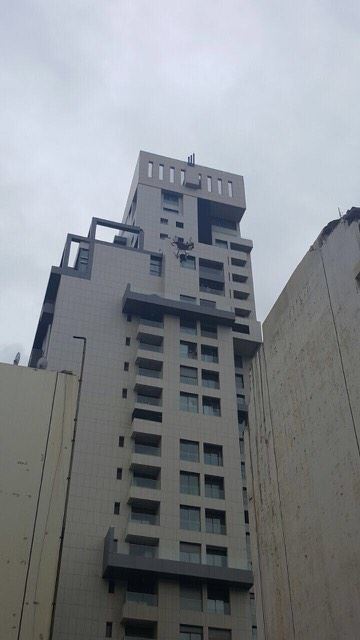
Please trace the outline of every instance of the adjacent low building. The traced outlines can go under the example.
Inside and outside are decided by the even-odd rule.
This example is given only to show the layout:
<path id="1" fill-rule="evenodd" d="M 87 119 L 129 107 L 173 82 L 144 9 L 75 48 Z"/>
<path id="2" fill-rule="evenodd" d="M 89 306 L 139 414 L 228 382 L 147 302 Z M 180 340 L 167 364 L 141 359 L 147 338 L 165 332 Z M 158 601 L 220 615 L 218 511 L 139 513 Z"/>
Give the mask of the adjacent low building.
<path id="1" fill-rule="evenodd" d="M 252 387 L 248 436 L 250 447 L 249 463 L 252 479 L 249 488 L 253 536 L 253 560 L 257 595 L 259 636 L 269 640 L 354 640 L 360 636 L 360 465 L 359 451 L 360 429 L 360 209 L 353 208 L 342 218 L 328 224 L 295 271 L 263 324 L 263 342 L 252 362 Z"/>
<path id="2" fill-rule="evenodd" d="M 0 638 L 5 640 L 40 640 L 49 638 L 65 510 L 72 445 L 78 385 L 76 376 L 65 373 L 51 372 L 4 364 L 0 364 L 0 502 L 1 524 L 0 589 Z"/>

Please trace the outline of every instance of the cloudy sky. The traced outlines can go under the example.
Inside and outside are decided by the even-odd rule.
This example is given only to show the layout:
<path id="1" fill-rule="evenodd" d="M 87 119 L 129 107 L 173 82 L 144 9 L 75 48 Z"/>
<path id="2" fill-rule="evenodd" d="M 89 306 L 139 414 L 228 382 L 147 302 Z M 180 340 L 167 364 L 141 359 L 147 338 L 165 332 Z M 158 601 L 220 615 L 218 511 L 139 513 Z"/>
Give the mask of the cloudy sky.
<path id="1" fill-rule="evenodd" d="M 0 302 L 0 361 L 11 361 L 19 349 L 25 365 L 30 350 L 51 264 L 58 264 L 67 231 L 86 235 L 91 216 L 120 220 L 139 148 L 183 159 L 195 150 L 198 163 L 244 174 L 248 206 L 241 233 L 254 240 L 253 263 L 258 315 L 263 320 L 294 268 L 324 225 L 341 211 L 360 204 L 359 155 L 360 125 L 360 5 L 358 0 L 304 0 L 300 2 L 270 0 L 3 0 L 0 4 L 1 95 L 0 108 Z"/>

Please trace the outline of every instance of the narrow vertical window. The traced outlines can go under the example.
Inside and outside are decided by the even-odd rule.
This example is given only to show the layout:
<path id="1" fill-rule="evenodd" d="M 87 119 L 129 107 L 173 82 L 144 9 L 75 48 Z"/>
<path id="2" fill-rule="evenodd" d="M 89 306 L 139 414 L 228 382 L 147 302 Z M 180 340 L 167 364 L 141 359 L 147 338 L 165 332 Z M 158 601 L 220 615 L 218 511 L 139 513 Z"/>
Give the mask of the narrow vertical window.
<path id="1" fill-rule="evenodd" d="M 149 161 L 148 164 L 148 177 L 151 178 L 152 178 L 153 174 L 153 162 Z"/>
<path id="2" fill-rule="evenodd" d="M 174 167 L 170 167 L 170 182 L 173 183 L 174 183 L 175 179 L 175 169 Z"/>
<path id="3" fill-rule="evenodd" d="M 208 192 L 211 192 L 212 190 L 212 180 L 211 176 L 207 176 L 207 188 Z"/>
<path id="4" fill-rule="evenodd" d="M 220 178 L 217 180 L 218 188 L 218 194 L 221 195 L 222 193 L 222 181 Z"/>
<path id="5" fill-rule="evenodd" d="M 181 185 L 183 185 L 185 181 L 185 170 L 181 170 Z"/>
<path id="6" fill-rule="evenodd" d="M 106 622 L 105 637 L 107 638 L 111 638 L 112 636 L 112 629 L 113 625 L 112 622 Z"/>
<path id="7" fill-rule="evenodd" d="M 159 166 L 159 180 L 163 180 L 164 170 L 164 166 L 165 165 L 161 164 Z"/>
<path id="8" fill-rule="evenodd" d="M 233 189 L 232 182 L 230 181 L 228 181 L 228 194 L 231 199 L 233 196 Z"/>

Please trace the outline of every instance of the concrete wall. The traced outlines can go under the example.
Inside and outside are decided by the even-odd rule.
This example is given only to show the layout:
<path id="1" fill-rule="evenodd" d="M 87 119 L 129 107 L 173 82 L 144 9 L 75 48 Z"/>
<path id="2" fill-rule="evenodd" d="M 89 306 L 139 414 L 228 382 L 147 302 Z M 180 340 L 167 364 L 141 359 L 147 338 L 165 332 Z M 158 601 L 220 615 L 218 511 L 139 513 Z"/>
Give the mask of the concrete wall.
<path id="1" fill-rule="evenodd" d="M 360 254 L 359 211 L 352 210 L 340 221 L 328 225 L 295 271 L 264 323 L 264 343 L 252 362 L 252 393 L 249 418 L 250 463 L 252 472 L 252 489 L 249 485 L 252 523 L 256 535 L 253 539 L 253 557 L 257 595 L 259 636 L 271 640 L 291 639 L 312 640 L 353 640 L 359 637 L 360 621 L 360 556 L 359 552 L 360 488 L 359 432 L 360 428 L 360 295 L 358 275 Z"/>
<path id="2" fill-rule="evenodd" d="M 0 364 L 0 503 L 1 525 L 0 590 L 0 638 L 5 640 L 46 640 L 49 634 L 59 549 L 71 450 L 77 389 L 77 377 L 70 375 Z"/>

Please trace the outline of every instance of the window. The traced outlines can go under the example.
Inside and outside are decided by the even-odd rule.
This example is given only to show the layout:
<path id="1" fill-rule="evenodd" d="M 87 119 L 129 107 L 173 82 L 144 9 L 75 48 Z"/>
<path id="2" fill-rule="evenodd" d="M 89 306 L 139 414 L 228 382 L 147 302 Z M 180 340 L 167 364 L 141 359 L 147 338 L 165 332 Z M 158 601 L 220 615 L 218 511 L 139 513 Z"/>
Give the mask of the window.
<path id="1" fill-rule="evenodd" d="M 146 351 L 163 352 L 163 338 L 160 336 L 148 334 L 140 334 L 139 339 L 139 349 L 148 350 Z"/>
<path id="2" fill-rule="evenodd" d="M 198 397 L 196 394 L 192 394 L 183 392 L 180 392 L 180 410 L 194 413 L 198 413 Z"/>
<path id="3" fill-rule="evenodd" d="M 139 557 L 152 558 L 156 557 L 157 547 L 153 545 L 142 543 L 144 544 L 136 543 L 129 543 L 129 555 Z"/>
<path id="4" fill-rule="evenodd" d="M 235 375 L 236 389 L 243 389 L 244 387 L 244 378 L 242 374 L 237 374 Z"/>
<path id="5" fill-rule="evenodd" d="M 231 232 L 237 231 L 237 223 L 231 220 L 222 217 L 212 218 L 212 225 L 222 230 L 222 233 L 226 233 L 226 231 L 224 232 L 223 229 L 227 230 Z"/>
<path id="6" fill-rule="evenodd" d="M 127 317 L 126 318 L 127 322 L 131 322 L 132 320 L 132 318 L 131 314 L 127 314 Z"/>
<path id="7" fill-rule="evenodd" d="M 205 299 L 201 299 L 200 297 L 200 305 L 203 306 L 216 308 L 216 302 L 211 300 Z"/>
<path id="8" fill-rule="evenodd" d="M 218 445 L 204 443 L 204 460 L 205 464 L 217 466 L 223 466 L 223 459 L 222 446 Z"/>
<path id="9" fill-rule="evenodd" d="M 160 233 L 160 239 L 165 239 L 169 237 L 168 234 L 162 233 Z"/>
<path id="10" fill-rule="evenodd" d="M 184 625 L 180 625 L 180 640 L 203 640 L 203 632 L 201 627 L 195 626 Z"/>
<path id="11" fill-rule="evenodd" d="M 160 450 L 161 440 L 160 436 L 156 436 L 151 434 L 136 434 L 134 440 L 134 452 L 140 454 L 149 455 L 160 456 Z"/>
<path id="12" fill-rule="evenodd" d="M 180 358 L 184 358 L 197 359 L 197 347 L 196 343 L 193 343 L 184 341 L 180 341 Z"/>
<path id="13" fill-rule="evenodd" d="M 111 638 L 112 636 L 112 622 L 106 622 L 105 637 L 107 638 Z"/>
<path id="14" fill-rule="evenodd" d="M 180 560 L 185 562 L 196 563 L 201 563 L 201 544 L 196 544 L 184 542 L 180 542 Z"/>
<path id="15" fill-rule="evenodd" d="M 148 177 L 151 178 L 152 178 L 153 174 L 153 162 L 149 161 L 148 164 Z"/>
<path id="16" fill-rule="evenodd" d="M 230 604 L 229 589 L 225 587 L 213 586 L 208 584 L 207 589 L 207 611 L 213 613 L 230 614 Z"/>
<path id="17" fill-rule="evenodd" d="M 200 495 L 200 476 L 196 473 L 192 473 L 184 471 L 180 471 L 180 493 L 192 495 Z"/>
<path id="18" fill-rule="evenodd" d="M 196 321 L 192 320 L 182 319 L 180 321 L 180 329 L 181 333 L 185 333 L 191 335 L 196 335 L 197 333 L 197 325 Z"/>
<path id="19" fill-rule="evenodd" d="M 228 181 L 228 194 L 231 199 L 233 196 L 233 186 L 231 181 Z"/>
<path id="20" fill-rule="evenodd" d="M 246 481 L 246 475 L 245 462 L 241 462 L 241 477 L 243 481 Z"/>
<path id="21" fill-rule="evenodd" d="M 246 265 L 246 260 L 242 259 L 235 258 L 231 258 L 231 265 L 241 267 L 245 267 Z"/>
<path id="22" fill-rule="evenodd" d="M 202 385 L 206 387 L 217 389 L 219 389 L 220 385 L 219 384 L 219 376 L 218 372 L 211 371 L 207 370 L 202 370 Z"/>
<path id="23" fill-rule="evenodd" d="M 205 510 L 206 526 L 206 530 L 208 533 L 221 534 L 226 535 L 226 530 L 225 511 L 220 511 L 207 509 Z"/>
<path id="24" fill-rule="evenodd" d="M 144 604 L 151 606 L 157 606 L 158 601 L 157 596 L 157 580 L 152 577 L 141 574 L 137 576 L 128 576 L 127 581 L 126 600 L 132 602 Z"/>
<path id="25" fill-rule="evenodd" d="M 122 468 L 117 468 L 116 477 L 117 479 L 121 480 L 122 478 Z"/>
<path id="26" fill-rule="evenodd" d="M 235 282 L 245 283 L 247 281 L 248 277 L 241 274 L 232 273 L 232 280 Z"/>
<path id="27" fill-rule="evenodd" d="M 249 514 L 248 510 L 244 510 L 244 518 L 245 524 L 249 524 Z"/>
<path id="28" fill-rule="evenodd" d="M 185 256 L 180 257 L 180 265 L 182 268 L 186 268 L 191 270 L 195 270 L 196 268 L 196 263 L 195 258 L 196 257 L 187 255 L 188 256 L 183 255 Z"/>
<path id="29" fill-rule="evenodd" d="M 199 461 L 199 443 L 195 441 L 184 440 L 180 440 L 180 459 L 183 460 L 197 462 Z"/>
<path id="30" fill-rule="evenodd" d="M 163 180 L 164 174 L 164 166 L 163 164 L 159 164 L 159 180 Z"/>
<path id="31" fill-rule="evenodd" d="M 208 630 L 208 640 L 231 640 L 231 631 L 226 629 L 210 628 Z"/>
<path id="32" fill-rule="evenodd" d="M 203 414 L 205 415 L 218 417 L 221 416 L 221 408 L 220 399 L 211 397 L 203 396 L 202 400 L 202 404 Z"/>
<path id="33" fill-rule="evenodd" d="M 115 502 L 114 505 L 114 513 L 115 515 L 119 515 L 120 513 L 120 502 Z"/>
<path id="34" fill-rule="evenodd" d="M 108 587 L 108 593 L 112 593 L 111 594 L 115 593 L 115 582 L 111 580 L 109 580 Z"/>
<path id="35" fill-rule="evenodd" d="M 176 223 L 176 227 L 179 228 L 184 228 L 184 223 L 177 221 Z"/>
<path id="36" fill-rule="evenodd" d="M 227 566 L 227 549 L 222 547 L 218 547 L 206 546 L 206 556 L 207 564 L 212 566 L 225 567 Z"/>
<path id="37" fill-rule="evenodd" d="M 234 358 L 234 364 L 236 369 L 239 368 L 243 368 L 243 361 L 241 356 L 237 355 L 235 355 Z"/>
<path id="38" fill-rule="evenodd" d="M 124 447 L 124 436 L 119 436 L 118 442 L 118 446 L 120 447 Z"/>
<path id="39" fill-rule="evenodd" d="M 162 196 L 163 200 L 163 209 L 167 211 L 171 211 L 177 213 L 179 212 L 179 195 L 175 193 L 171 192 L 163 192 Z"/>
<path id="40" fill-rule="evenodd" d="M 234 299 L 239 299 L 244 300 L 248 298 L 249 297 L 249 293 L 245 291 L 233 290 L 233 295 Z"/>
<path id="41" fill-rule="evenodd" d="M 160 484 L 159 480 L 160 472 L 158 468 L 148 467 L 142 467 L 140 468 L 134 468 L 133 472 L 132 483 L 133 486 L 137 486 L 145 488 L 158 489 Z"/>
<path id="42" fill-rule="evenodd" d="M 125 342 L 126 346 L 129 346 L 131 341 L 130 337 L 126 337 L 126 341 Z"/>
<path id="43" fill-rule="evenodd" d="M 89 249 L 84 247 L 80 247 L 79 249 L 78 256 L 76 262 L 75 269 L 79 270 L 78 271 L 83 273 L 87 271 L 87 267 L 89 259 Z"/>
<path id="44" fill-rule="evenodd" d="M 180 585 L 180 609 L 190 610 L 197 611 L 202 611 L 202 589 L 201 584 L 197 585 L 192 583 L 184 583 Z"/>
<path id="45" fill-rule="evenodd" d="M 149 503 L 141 504 L 133 503 L 131 506 L 131 520 L 138 522 L 142 524 L 147 524 L 156 525 L 159 523 L 158 514 L 158 505 L 150 505 Z"/>
<path id="46" fill-rule="evenodd" d="M 242 436 L 240 439 L 239 437 L 239 441 L 240 453 L 242 455 L 244 455 L 245 452 L 244 447 L 244 439 Z"/>
<path id="47" fill-rule="evenodd" d="M 161 217 L 160 219 L 160 223 L 163 224 L 168 224 L 168 219 L 166 218 Z"/>
<path id="48" fill-rule="evenodd" d="M 124 362 L 124 371 L 129 371 L 129 362 Z"/>
<path id="49" fill-rule="evenodd" d="M 182 170 L 180 172 L 180 176 L 181 180 L 180 178 L 181 185 L 183 185 L 185 181 L 185 172 L 186 171 Z"/>
<path id="50" fill-rule="evenodd" d="M 196 298 L 197 297 L 191 296 L 180 294 L 180 300 L 186 302 L 192 303 L 196 303 Z"/>
<path id="51" fill-rule="evenodd" d="M 246 405 L 245 396 L 244 394 L 237 394 L 236 399 L 237 397 L 237 407 L 238 411 L 243 409 Z"/>
<path id="52" fill-rule="evenodd" d="M 127 390 L 128 389 L 124 388 L 122 390 L 122 397 L 123 399 L 127 398 Z"/>
<path id="53" fill-rule="evenodd" d="M 180 505 L 180 528 L 188 530 L 201 531 L 200 516 L 200 508 L 196 507 L 192 507 L 183 505 Z"/>
<path id="54" fill-rule="evenodd" d="M 228 245 L 227 241 L 220 239 L 215 239 L 215 246 L 216 246 L 223 249 L 228 249 Z"/>
<path id="55" fill-rule="evenodd" d="M 225 495 L 224 490 L 224 480 L 222 477 L 205 475 L 205 496 L 211 498 L 220 499 L 224 499 Z"/>
<path id="56" fill-rule="evenodd" d="M 192 367 L 180 366 L 180 382 L 184 384 L 198 385 L 198 374 L 197 369 Z"/>
<path id="57" fill-rule="evenodd" d="M 137 640 L 141 637 L 141 640 L 150 639 L 156 639 L 155 625 L 154 623 L 134 622 L 129 622 L 124 625 L 124 636 L 127 640 L 133 638 Z"/>
<path id="58" fill-rule="evenodd" d="M 200 277 L 199 282 L 199 287 L 201 292 L 210 293 L 214 295 L 224 295 L 224 286 L 225 288 L 224 282 L 220 282 Z"/>
<path id="59" fill-rule="evenodd" d="M 174 167 L 170 167 L 170 182 L 173 183 L 174 183 L 175 179 L 175 169 Z"/>
<path id="60" fill-rule="evenodd" d="M 211 192 L 212 190 L 212 180 L 211 176 L 207 176 L 207 188 L 208 192 Z"/>
<path id="61" fill-rule="evenodd" d="M 162 258 L 159 256 L 151 255 L 150 258 L 150 274 L 153 275 L 157 276 L 161 276 L 162 268 Z"/>
<path id="62" fill-rule="evenodd" d="M 209 324 L 201 322 L 201 336 L 206 337 L 217 339 L 217 329 L 216 325 Z"/>
<path id="63" fill-rule="evenodd" d="M 201 345 L 201 357 L 202 361 L 207 362 L 214 363 L 218 363 L 218 351 L 217 347 L 215 347 L 207 345 Z"/>
<path id="64" fill-rule="evenodd" d="M 217 181 L 218 190 L 218 194 L 221 195 L 222 193 L 222 180 L 219 178 Z"/>

